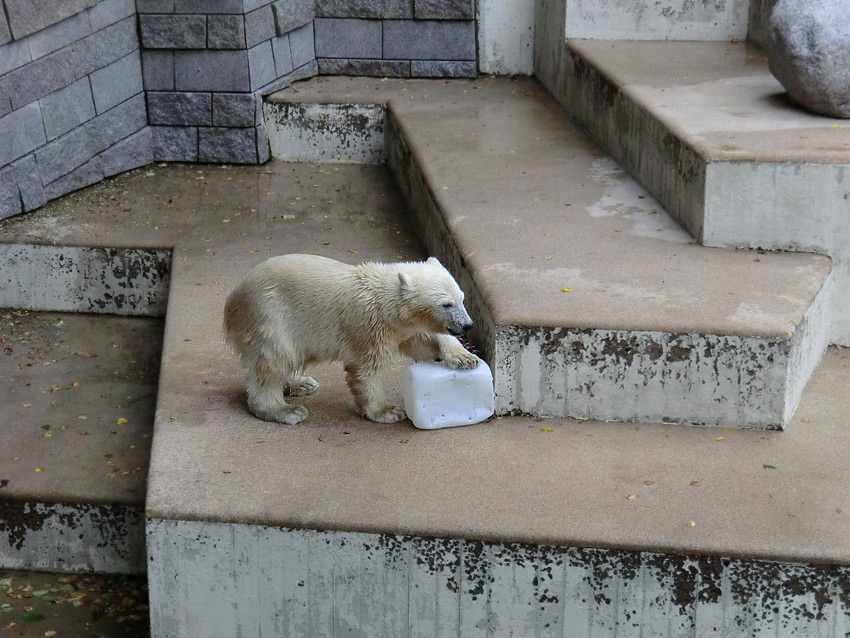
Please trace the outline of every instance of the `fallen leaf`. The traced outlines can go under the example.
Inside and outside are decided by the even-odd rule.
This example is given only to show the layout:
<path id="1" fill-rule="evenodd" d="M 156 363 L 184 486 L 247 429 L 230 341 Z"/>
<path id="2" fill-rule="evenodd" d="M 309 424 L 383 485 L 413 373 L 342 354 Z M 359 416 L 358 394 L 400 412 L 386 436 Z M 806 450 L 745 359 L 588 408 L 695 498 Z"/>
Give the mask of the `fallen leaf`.
<path id="1" fill-rule="evenodd" d="M 39 467 L 36 467 L 34 471 L 40 473 L 44 471 L 43 468 Z"/>
<path id="2" fill-rule="evenodd" d="M 628 494 L 626 497 L 626 499 L 630 500 L 634 500 L 637 498 L 637 494 Z"/>
<path id="3" fill-rule="evenodd" d="M 126 418 L 122 417 L 117 419 L 117 424 L 120 425 L 126 424 L 128 421 Z"/>
<path id="4" fill-rule="evenodd" d="M 560 290 L 563 292 L 571 292 L 571 288 L 569 287 L 562 287 Z"/>
<path id="5" fill-rule="evenodd" d="M 648 480 L 644 482 L 645 485 L 650 486 L 655 484 L 655 481 L 651 480 Z"/>
<path id="6" fill-rule="evenodd" d="M 550 427 L 543 427 L 542 426 L 541 431 L 546 432 L 550 432 L 554 430 Z"/>
<path id="7" fill-rule="evenodd" d="M 688 527 L 693 527 L 697 524 L 693 521 L 688 521 L 687 524 Z"/>
<path id="8" fill-rule="evenodd" d="M 720 441 L 724 440 L 724 437 L 722 436 L 716 438 L 716 441 Z"/>
<path id="9" fill-rule="evenodd" d="M 692 481 L 690 484 L 690 486 L 701 486 L 702 482 L 700 481 Z"/>
<path id="10" fill-rule="evenodd" d="M 763 468 L 766 469 L 777 469 L 774 465 L 768 464 L 763 464 Z"/>

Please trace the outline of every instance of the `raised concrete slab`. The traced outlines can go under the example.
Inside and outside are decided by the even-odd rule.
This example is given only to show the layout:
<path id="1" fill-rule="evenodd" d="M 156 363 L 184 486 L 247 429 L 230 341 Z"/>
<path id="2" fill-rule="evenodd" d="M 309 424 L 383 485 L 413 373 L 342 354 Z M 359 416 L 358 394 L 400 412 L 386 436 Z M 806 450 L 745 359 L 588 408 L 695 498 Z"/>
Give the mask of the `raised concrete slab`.
<path id="1" fill-rule="evenodd" d="M 96 316 L 63 312 L 41 312 L 6 308 L 1 312 L 0 339 L 4 356 L 0 360 L 0 383 L 4 397 L 4 426 L 0 431 L 0 567 L 59 571 L 140 572 L 145 568 L 144 539 L 144 506 L 162 338 L 161 319 Z"/>
<path id="2" fill-rule="evenodd" d="M 538 57 L 539 76 L 572 115 L 704 245 L 814 252 L 832 256 L 837 267 L 831 342 L 850 344 L 850 227 L 845 223 L 848 203 L 845 173 L 850 165 L 850 129 L 840 120 L 812 114 L 792 106 L 781 86 L 769 72 L 766 58 L 759 48 L 745 43 L 572 41 L 548 46 L 562 49 L 559 54 Z"/>
<path id="3" fill-rule="evenodd" d="M 850 459 L 845 399 L 850 376 L 850 351 L 831 349 L 804 395 L 794 426 L 783 433 L 509 417 L 466 428 L 422 432 L 406 422 L 390 426 L 366 422 L 355 415 L 341 372 L 335 365 L 316 371 L 322 387 L 309 401 L 311 419 L 295 428 L 256 421 L 245 411 L 238 363 L 225 353 L 219 333 L 224 297 L 249 267 L 267 255 L 304 250 L 346 260 L 419 258 L 423 255 L 388 173 L 377 167 L 271 164 L 261 167 L 157 166 L 127 174 L 0 225 L 3 241 L 26 244 L 173 246 L 172 280 L 147 504 L 154 635 L 166 637 L 189 621 L 202 635 L 233 635 L 230 629 L 248 614 L 244 627 L 285 628 L 289 611 L 306 609 L 308 627 L 327 627 L 329 615 L 368 628 L 384 623 L 387 635 L 479 635 L 482 627 L 542 627 L 586 627 L 596 635 L 629 635 L 632 601 L 647 601 L 641 617 L 690 636 L 693 609 L 701 626 L 717 626 L 742 637 L 789 627 L 794 631 L 846 632 L 845 573 L 850 562 L 845 520 L 850 503 L 841 489 Z M 390 395 L 400 398 L 401 364 L 388 375 Z M 297 604 L 274 620 L 288 591 Z M 405 608 L 396 600 L 410 600 L 412 623 L 404 634 Z M 459 626 L 450 609 L 464 612 Z"/>
<path id="4" fill-rule="evenodd" d="M 322 117 L 290 119 L 290 126 L 323 143 L 313 145 L 317 158 L 334 157 L 330 140 L 336 131 L 325 115 L 333 103 L 342 104 L 342 116 L 356 104 L 380 101 L 389 104 L 385 141 L 388 161 L 412 209 L 425 244 L 460 276 L 479 324 L 479 339 L 494 368 L 498 412 L 600 419 L 720 425 L 776 429 L 786 425 L 826 344 L 832 293 L 829 260 L 816 256 L 714 250 L 696 246 L 654 199 L 599 150 L 532 81 L 481 80 L 475 83 L 394 84 L 368 79 L 327 78 L 275 94 L 265 108 L 269 119 L 285 118 L 290 113 L 322 112 Z M 278 141 L 280 148 L 302 148 L 291 135 Z M 349 157 L 349 138 L 342 138 L 337 153 Z"/>

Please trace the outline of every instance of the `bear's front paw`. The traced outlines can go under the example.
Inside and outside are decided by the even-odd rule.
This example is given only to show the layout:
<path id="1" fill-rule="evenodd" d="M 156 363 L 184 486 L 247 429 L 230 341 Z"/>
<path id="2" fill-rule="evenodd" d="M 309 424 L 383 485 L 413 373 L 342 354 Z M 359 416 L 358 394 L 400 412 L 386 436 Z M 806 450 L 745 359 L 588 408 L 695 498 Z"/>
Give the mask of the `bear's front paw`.
<path id="1" fill-rule="evenodd" d="M 364 416 L 368 419 L 375 422 L 389 424 L 399 422 L 407 417 L 406 412 L 402 406 L 387 405 L 376 410 L 366 410 Z"/>
<path id="2" fill-rule="evenodd" d="M 459 349 L 457 350 L 452 350 L 444 360 L 449 368 L 462 370 L 476 368 L 480 362 L 480 358 L 464 349 Z"/>

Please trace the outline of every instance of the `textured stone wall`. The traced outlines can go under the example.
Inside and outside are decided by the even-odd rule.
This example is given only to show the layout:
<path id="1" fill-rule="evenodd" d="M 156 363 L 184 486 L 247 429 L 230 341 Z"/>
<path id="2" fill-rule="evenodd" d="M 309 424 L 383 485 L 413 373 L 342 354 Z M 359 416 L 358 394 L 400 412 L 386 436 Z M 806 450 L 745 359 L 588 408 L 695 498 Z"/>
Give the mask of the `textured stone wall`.
<path id="1" fill-rule="evenodd" d="M 320 74 L 406 77 L 473 77 L 477 74 L 476 47 L 475 0 L 316 0 L 315 39 L 316 53 Z"/>
<path id="2" fill-rule="evenodd" d="M 152 129 L 155 160 L 239 163 L 263 163 L 269 158 L 268 138 L 262 120 L 261 96 L 286 86 L 295 80 L 317 74 L 313 29 L 314 8 L 312 0 L 136 0 L 142 48 L 144 87 L 147 94 L 148 119 Z"/>
<path id="3" fill-rule="evenodd" d="M 147 124 L 134 0 L 3 0 L 0 15 L 0 218 L 31 210 L 60 195 L 152 161 L 152 139 Z"/>

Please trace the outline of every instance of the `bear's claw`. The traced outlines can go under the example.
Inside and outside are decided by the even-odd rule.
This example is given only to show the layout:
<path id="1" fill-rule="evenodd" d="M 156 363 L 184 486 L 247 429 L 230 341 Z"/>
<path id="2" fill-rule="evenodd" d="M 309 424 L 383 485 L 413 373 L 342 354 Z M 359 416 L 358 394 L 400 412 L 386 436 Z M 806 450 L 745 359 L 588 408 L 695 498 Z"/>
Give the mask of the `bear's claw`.
<path id="1" fill-rule="evenodd" d="M 445 358 L 445 362 L 450 368 L 459 370 L 470 369 L 477 367 L 480 361 L 479 357 L 465 350 L 458 351 L 452 351 L 449 356 Z"/>
<path id="2" fill-rule="evenodd" d="M 387 405 L 377 410 L 367 410 L 363 416 L 370 420 L 375 422 L 389 424 L 398 422 L 405 419 L 407 417 L 406 412 L 402 406 Z"/>
<path id="3" fill-rule="evenodd" d="M 304 375 L 293 379 L 290 379 L 285 387 L 285 394 L 288 396 L 306 396 L 314 393 L 319 386 L 318 382 L 314 378 Z"/>

